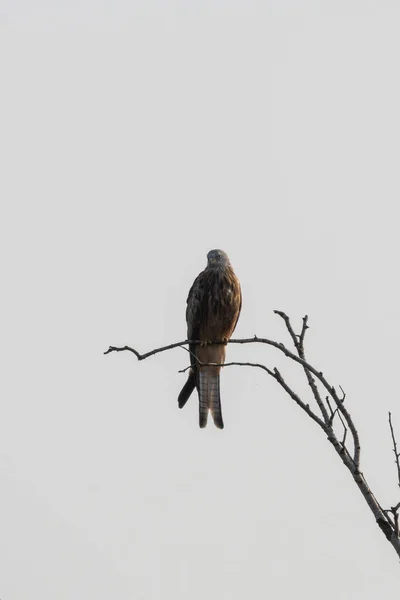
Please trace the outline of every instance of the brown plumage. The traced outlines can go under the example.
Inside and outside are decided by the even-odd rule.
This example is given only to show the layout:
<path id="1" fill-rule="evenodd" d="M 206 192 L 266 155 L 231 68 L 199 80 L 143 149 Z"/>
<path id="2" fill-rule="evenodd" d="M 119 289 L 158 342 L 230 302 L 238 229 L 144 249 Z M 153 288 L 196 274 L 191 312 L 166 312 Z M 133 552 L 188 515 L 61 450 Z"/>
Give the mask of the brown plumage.
<path id="1" fill-rule="evenodd" d="M 212 250 L 207 255 L 208 263 L 206 269 L 198 275 L 189 292 L 186 313 L 188 339 L 203 341 L 202 345 L 191 344 L 189 348 L 191 355 L 191 369 L 187 380 L 178 398 L 179 407 L 183 408 L 196 386 L 199 397 L 199 421 L 200 427 L 205 427 L 207 423 L 208 412 L 211 412 L 215 425 L 219 428 L 224 428 L 221 409 L 219 380 L 221 367 L 213 366 L 199 366 L 198 361 L 202 363 L 214 363 L 221 364 L 225 362 L 226 345 L 214 345 L 209 342 L 229 340 L 233 333 L 241 310 L 241 290 L 239 281 L 233 270 L 228 257 L 222 250 Z"/>

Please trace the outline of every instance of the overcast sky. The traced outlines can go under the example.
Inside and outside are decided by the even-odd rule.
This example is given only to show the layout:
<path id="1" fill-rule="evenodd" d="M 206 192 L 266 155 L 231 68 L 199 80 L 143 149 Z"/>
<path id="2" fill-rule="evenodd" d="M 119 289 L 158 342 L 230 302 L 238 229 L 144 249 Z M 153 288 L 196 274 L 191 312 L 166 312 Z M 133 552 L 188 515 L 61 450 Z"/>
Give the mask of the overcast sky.
<path id="1" fill-rule="evenodd" d="M 299 328 L 304 313 L 310 317 L 307 345 L 310 359 L 337 386 L 342 385 L 362 439 L 362 472 L 385 508 L 400 500 L 386 415 L 390 409 L 400 438 L 399 345 L 400 332 L 399 237 L 400 86 L 399 82 L 400 8 L 394 1 L 151 0 L 58 0 L 3 0 L 0 8 L 2 216 L 0 222 L 2 256 L 0 474 L 0 600 L 85 598 L 126 600 L 275 599 L 343 600 L 388 598 L 398 591 L 399 560 L 375 524 L 371 512 L 323 434 L 264 373 L 242 368 L 225 368 L 221 383 L 225 430 L 199 429 L 197 397 L 180 412 L 176 398 L 187 376 L 177 373 L 189 363 L 187 353 L 179 349 L 139 362 L 129 353 L 102 355 L 109 345 L 131 345 L 142 351 L 186 338 L 186 295 L 212 247 L 226 250 L 243 286 L 243 309 L 235 336 L 265 336 L 290 344 L 274 309 L 287 310 Z M 228 358 L 278 364 L 290 382 L 299 382 L 296 368 L 267 348 L 229 346 Z"/>

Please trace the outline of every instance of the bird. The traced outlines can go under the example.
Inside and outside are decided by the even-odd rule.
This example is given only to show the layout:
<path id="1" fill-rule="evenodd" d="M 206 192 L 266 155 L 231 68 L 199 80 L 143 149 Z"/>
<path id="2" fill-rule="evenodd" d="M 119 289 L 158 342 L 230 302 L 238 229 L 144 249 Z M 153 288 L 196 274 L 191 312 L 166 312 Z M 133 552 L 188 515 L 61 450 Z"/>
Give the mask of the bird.
<path id="1" fill-rule="evenodd" d="M 183 408 L 196 387 L 199 398 L 199 428 L 206 428 L 209 411 L 211 413 L 215 426 L 220 429 L 224 428 L 221 406 L 220 393 L 220 366 L 206 365 L 211 362 L 220 365 L 225 362 L 226 343 L 231 337 L 234 331 L 241 311 L 242 297 L 240 282 L 234 272 L 228 256 L 223 250 L 213 249 L 207 253 L 207 266 L 196 278 L 188 294 L 186 311 L 187 333 L 188 340 L 201 342 L 198 344 L 189 344 L 191 366 L 187 380 L 178 397 L 178 408 Z M 212 344 L 219 341 L 225 344 Z"/>

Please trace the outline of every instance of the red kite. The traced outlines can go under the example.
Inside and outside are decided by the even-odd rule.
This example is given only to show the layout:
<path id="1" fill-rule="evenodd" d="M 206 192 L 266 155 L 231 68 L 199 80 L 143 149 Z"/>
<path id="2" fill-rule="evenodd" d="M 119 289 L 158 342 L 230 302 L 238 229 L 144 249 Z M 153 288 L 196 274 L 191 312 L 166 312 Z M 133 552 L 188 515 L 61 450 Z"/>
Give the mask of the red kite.
<path id="1" fill-rule="evenodd" d="M 188 340 L 203 342 L 199 345 L 190 344 L 191 366 L 188 379 L 178 397 L 179 408 L 183 408 L 196 386 L 199 397 L 199 424 L 202 429 L 206 426 L 209 410 L 211 413 L 215 424 L 220 430 L 224 427 L 221 410 L 220 393 L 220 366 L 204 366 L 200 364 L 209 363 L 221 364 L 225 362 L 226 345 L 221 344 L 213 345 L 212 342 L 229 340 L 235 328 L 240 314 L 242 301 L 240 283 L 233 270 L 227 254 L 221 250 L 216 249 L 209 252 L 207 256 L 208 263 L 206 269 L 200 273 L 193 283 L 188 295 L 186 315 Z"/>

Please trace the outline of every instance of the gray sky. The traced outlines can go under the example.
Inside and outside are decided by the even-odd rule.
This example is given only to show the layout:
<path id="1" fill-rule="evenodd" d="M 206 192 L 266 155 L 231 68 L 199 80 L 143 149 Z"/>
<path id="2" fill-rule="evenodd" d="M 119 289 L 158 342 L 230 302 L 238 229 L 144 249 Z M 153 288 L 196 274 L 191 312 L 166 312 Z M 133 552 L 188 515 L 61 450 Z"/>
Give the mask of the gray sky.
<path id="1" fill-rule="evenodd" d="M 398 168 L 400 156 L 399 9 L 397 1 L 209 2 L 36 1 L 4 0 L 0 9 L 2 198 L 1 240 L 3 263 L 0 452 L 1 599 L 183 599 L 304 598 L 334 600 L 389 598 L 398 587 L 399 560 L 376 526 L 373 517 L 321 431 L 260 371 L 228 368 L 221 374 L 225 430 L 199 430 L 197 398 L 180 412 L 175 401 L 186 376 L 177 372 L 188 364 L 187 353 L 177 349 L 138 364 L 130 354 L 102 356 L 108 345 L 130 344 L 142 351 L 185 338 L 185 301 L 193 278 L 204 268 L 206 251 L 217 246 L 227 251 L 242 283 L 244 302 L 236 337 L 259 335 L 289 342 L 273 309 L 286 310 L 299 325 L 304 313 L 310 314 L 309 357 L 337 385 L 343 385 L 363 443 L 362 470 L 383 506 L 399 500 L 387 421 L 390 408 L 400 437 L 398 362 L 400 327 Z M 295 368 L 268 348 L 229 346 L 228 358 L 280 366 L 291 382 L 299 381 Z"/>

